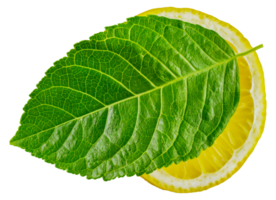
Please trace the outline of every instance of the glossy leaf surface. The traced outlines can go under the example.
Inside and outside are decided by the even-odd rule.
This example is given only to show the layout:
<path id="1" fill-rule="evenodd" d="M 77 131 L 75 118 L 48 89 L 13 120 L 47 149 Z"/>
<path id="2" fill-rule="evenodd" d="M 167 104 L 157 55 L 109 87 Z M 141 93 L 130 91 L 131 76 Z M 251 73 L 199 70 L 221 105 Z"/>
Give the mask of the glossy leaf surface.
<path id="1" fill-rule="evenodd" d="M 74 49 L 68 52 L 68 56 L 59 60 L 47 71 L 45 76 L 30 95 L 31 98 L 25 106 L 19 129 L 11 141 L 12 145 L 18 146 L 61 169 L 65 169 L 69 172 L 95 179 L 101 177 L 105 180 L 110 180 L 117 177 L 139 175 L 151 172 L 158 168 L 199 156 L 201 150 L 212 145 L 215 140 L 224 129 L 234 112 L 239 102 L 239 72 L 235 54 L 231 47 L 215 32 L 196 25 L 177 20 L 154 16 L 129 18 L 125 23 L 106 28 L 106 31 L 94 35 L 88 40 L 76 44 Z"/>

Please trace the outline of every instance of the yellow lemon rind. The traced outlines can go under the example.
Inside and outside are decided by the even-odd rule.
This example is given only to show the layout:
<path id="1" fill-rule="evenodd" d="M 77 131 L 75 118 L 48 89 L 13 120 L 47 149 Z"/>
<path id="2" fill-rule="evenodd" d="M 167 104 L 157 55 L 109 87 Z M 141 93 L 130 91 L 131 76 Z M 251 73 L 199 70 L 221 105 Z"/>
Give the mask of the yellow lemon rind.
<path id="1" fill-rule="evenodd" d="M 254 99 L 254 123 L 250 132 L 252 136 L 251 138 L 249 134 L 248 140 L 253 139 L 250 144 L 250 148 L 245 151 L 247 151 L 241 160 L 233 164 L 236 166 L 223 177 L 208 183 L 208 184 L 203 183 L 202 186 L 183 188 L 181 186 L 177 187 L 163 180 L 161 181 L 156 178 L 157 176 L 159 179 L 161 173 L 165 174 L 165 172 L 161 170 L 157 170 L 151 174 L 145 174 L 140 176 L 150 183 L 162 189 L 180 193 L 199 192 L 208 189 L 221 183 L 230 178 L 233 174 L 237 172 L 245 162 L 249 156 L 253 151 L 257 143 L 261 136 L 264 129 L 265 120 L 266 116 L 266 99 L 264 79 L 263 70 L 257 54 L 256 52 L 255 52 L 244 57 L 250 65 L 252 74 L 253 83 L 251 93 Z M 192 23 L 199 24 L 206 28 L 212 29 L 219 33 L 222 37 L 233 44 L 236 48 L 238 52 L 242 52 L 252 48 L 248 40 L 235 28 L 229 24 L 221 21 L 214 17 L 204 13 L 188 8 L 178 8 L 169 7 L 165 8 L 159 8 L 150 10 L 138 15 L 142 16 L 152 14 L 160 15 L 178 19 L 182 17 L 182 19 L 184 14 L 192 15 L 195 19 L 191 19 L 183 18 L 187 21 Z M 215 30 L 221 26 L 223 29 Z M 204 20 L 208 22 L 206 27 Z M 157 172 L 156 176 L 152 175 Z"/>

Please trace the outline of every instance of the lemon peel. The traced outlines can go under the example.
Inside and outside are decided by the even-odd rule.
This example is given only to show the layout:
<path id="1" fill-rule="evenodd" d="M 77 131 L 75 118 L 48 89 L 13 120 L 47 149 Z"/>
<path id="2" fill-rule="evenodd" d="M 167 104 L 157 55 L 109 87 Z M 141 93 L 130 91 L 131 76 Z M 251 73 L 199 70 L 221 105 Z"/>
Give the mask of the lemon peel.
<path id="1" fill-rule="evenodd" d="M 187 176 L 179 177 L 179 175 L 173 174 L 175 171 L 182 163 L 157 170 L 150 174 L 145 174 L 140 176 L 150 183 L 162 189 L 174 192 L 181 193 L 196 192 L 205 190 L 215 186 L 227 180 L 241 168 L 254 149 L 263 132 L 266 118 L 266 97 L 263 70 L 256 51 L 243 57 L 238 59 L 239 67 L 244 66 L 249 69 L 249 73 L 240 69 L 240 77 L 245 79 L 241 83 L 241 98 L 245 98 L 245 101 L 241 100 L 239 106 L 251 106 L 253 110 L 252 118 L 252 122 L 247 136 L 242 144 L 232 145 L 234 149 L 233 153 L 230 158 L 223 166 L 214 166 L 218 169 L 214 171 L 210 170 L 202 169 L 201 163 L 199 163 L 201 167 L 201 174 L 191 178 Z M 230 44 L 237 54 L 252 48 L 248 40 L 235 28 L 229 24 L 219 20 L 212 16 L 196 10 L 188 8 L 179 8 L 167 7 L 165 8 L 159 8 L 150 10 L 140 14 L 138 16 L 153 15 L 165 16 L 169 18 L 178 19 L 195 24 L 198 24 L 206 28 L 214 30 Z M 209 155 L 213 155 L 215 153 L 209 152 L 216 144 L 203 151 L 199 157 L 194 159 L 200 159 L 205 154 Z M 229 131 L 228 129 L 237 128 L 230 123 L 236 121 L 235 116 L 240 113 L 235 113 L 231 119 L 225 131 Z M 250 117 L 244 116 L 243 118 L 250 124 Z M 222 133 L 215 143 L 218 143 L 220 138 L 221 138 L 225 135 Z M 186 171 L 186 174 L 192 173 L 192 171 Z M 249 101 L 251 95 L 253 103 Z M 237 136 L 232 136 L 234 140 Z M 183 171 L 179 173 L 183 176 Z M 245 77 L 249 75 L 250 79 Z M 193 160 L 187 162 L 193 162 Z"/>

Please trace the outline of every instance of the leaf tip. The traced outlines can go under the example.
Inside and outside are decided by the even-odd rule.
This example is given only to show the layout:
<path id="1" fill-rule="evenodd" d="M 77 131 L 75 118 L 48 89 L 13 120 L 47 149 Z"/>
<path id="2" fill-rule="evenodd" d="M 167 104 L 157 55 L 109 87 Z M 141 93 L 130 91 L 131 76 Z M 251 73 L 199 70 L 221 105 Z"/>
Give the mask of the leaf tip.
<path id="1" fill-rule="evenodd" d="M 11 143 L 8 139 L 7 144 L 8 146 L 13 147 L 12 142 Z"/>

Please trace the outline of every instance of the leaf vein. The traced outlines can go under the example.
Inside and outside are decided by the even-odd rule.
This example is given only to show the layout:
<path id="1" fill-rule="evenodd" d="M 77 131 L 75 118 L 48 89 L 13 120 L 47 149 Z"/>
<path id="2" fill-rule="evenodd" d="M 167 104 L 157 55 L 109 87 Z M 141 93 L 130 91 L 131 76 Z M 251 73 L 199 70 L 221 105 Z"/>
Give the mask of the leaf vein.
<path id="1" fill-rule="evenodd" d="M 84 51 L 96 51 L 109 52 L 116 55 L 122 59 L 130 65 L 134 69 L 143 77 L 154 87 L 156 87 L 156 85 L 151 81 L 140 71 L 132 64 L 126 59 L 123 57 L 121 55 L 109 50 L 108 50 L 92 49 L 81 49 L 83 50 L 78 50 L 80 51 L 76 52 L 75 57 L 77 53 Z M 104 40 L 100 40 L 98 41 L 103 41 L 108 40 L 106 39 Z M 117 38 L 115 37 L 113 38 L 119 39 L 121 38 Z M 128 41 L 130 40 L 125 40 Z"/>
<path id="2" fill-rule="evenodd" d="M 156 130 L 159 124 L 160 119 L 162 115 L 162 87 L 160 90 L 160 99 L 161 103 L 160 107 L 160 111 L 156 126 L 155 125 L 155 130 L 154 130 L 149 143 L 146 150 L 137 158 L 130 163 L 129 163 L 126 165 L 117 169 L 115 169 L 109 172 L 107 172 L 103 175 L 104 177 L 107 173 L 111 173 L 119 170 L 123 168 L 125 168 L 133 163 L 139 159 L 145 154 L 147 153 L 147 151 L 149 148 L 151 144 L 153 138 L 156 132 Z"/>
<path id="3" fill-rule="evenodd" d="M 37 108 L 41 106 L 51 106 L 51 107 L 59 109 L 65 112 L 75 118 L 77 117 L 71 113 L 67 111 L 62 108 L 49 104 L 43 104 L 43 103 L 39 105 L 31 108 L 27 111 L 29 111 L 33 109 Z"/>
<path id="4" fill-rule="evenodd" d="M 201 35 L 215 45 L 225 54 L 226 54 L 228 58 L 232 57 L 228 54 L 222 49 L 220 48 L 222 47 L 220 47 L 214 42 L 205 36 L 197 30 L 195 28 L 188 26 L 187 27 L 192 29 L 197 32 L 197 33 Z M 165 25 L 166 26 L 176 28 L 182 31 L 185 30 L 178 27 L 170 25 L 168 25 L 164 23 L 161 21 L 157 20 L 153 18 L 152 19 L 161 23 Z"/>
<path id="5" fill-rule="evenodd" d="M 162 35 L 154 30 L 144 26 L 137 24 L 135 25 L 140 26 L 148 29 L 155 32 L 157 34 L 161 36 L 159 37 L 162 37 L 171 47 L 173 49 L 179 54 L 190 67 L 194 70 L 196 70 L 196 68 L 188 61 L 186 57 L 183 57 L 185 56 L 181 54 L 176 48 L 172 46 L 170 42 Z"/>

